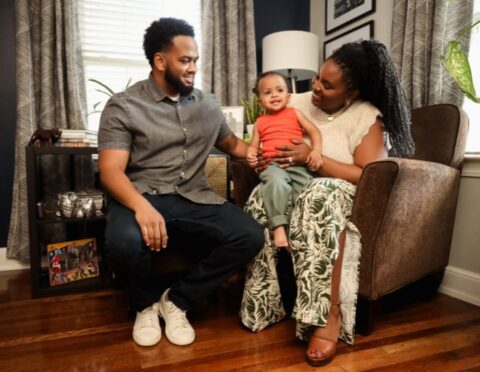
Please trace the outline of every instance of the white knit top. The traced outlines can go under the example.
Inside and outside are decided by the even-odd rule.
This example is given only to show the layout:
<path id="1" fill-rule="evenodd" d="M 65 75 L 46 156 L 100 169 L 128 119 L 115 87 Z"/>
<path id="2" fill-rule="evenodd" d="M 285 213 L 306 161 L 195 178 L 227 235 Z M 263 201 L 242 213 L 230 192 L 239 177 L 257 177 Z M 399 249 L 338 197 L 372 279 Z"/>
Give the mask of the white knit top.
<path id="1" fill-rule="evenodd" d="M 300 111 L 313 123 L 321 130 L 323 147 L 322 154 L 335 160 L 350 164 L 354 164 L 353 155 L 355 149 L 360 143 L 363 138 L 368 132 L 371 126 L 376 122 L 376 118 L 381 115 L 380 111 L 370 103 L 365 101 L 357 100 L 353 103 L 344 111 L 333 115 L 334 119 L 329 121 L 326 113 L 312 104 L 311 99 L 311 92 L 297 94 L 292 94 L 288 105 L 294 107 Z"/>

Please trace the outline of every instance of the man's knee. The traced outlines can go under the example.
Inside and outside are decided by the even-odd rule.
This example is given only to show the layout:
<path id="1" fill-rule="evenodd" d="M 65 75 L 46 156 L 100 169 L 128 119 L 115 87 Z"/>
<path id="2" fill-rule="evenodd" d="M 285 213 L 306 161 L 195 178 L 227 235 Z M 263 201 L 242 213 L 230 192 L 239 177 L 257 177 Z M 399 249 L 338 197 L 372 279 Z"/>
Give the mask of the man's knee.
<path id="1" fill-rule="evenodd" d="M 124 265 L 128 263 L 132 263 L 137 261 L 137 257 L 139 254 L 143 255 L 143 250 L 144 250 L 142 238 L 139 232 L 137 225 L 127 225 L 117 229 L 107 226 L 106 234 L 105 236 L 110 258 L 115 265 L 119 264 Z"/>
<path id="2" fill-rule="evenodd" d="M 242 230 L 246 240 L 246 246 L 248 251 L 247 255 L 248 255 L 250 259 L 256 256 L 259 251 L 261 250 L 264 245 L 265 241 L 264 231 L 264 227 L 256 221 L 252 219 L 251 223 L 245 226 Z"/>

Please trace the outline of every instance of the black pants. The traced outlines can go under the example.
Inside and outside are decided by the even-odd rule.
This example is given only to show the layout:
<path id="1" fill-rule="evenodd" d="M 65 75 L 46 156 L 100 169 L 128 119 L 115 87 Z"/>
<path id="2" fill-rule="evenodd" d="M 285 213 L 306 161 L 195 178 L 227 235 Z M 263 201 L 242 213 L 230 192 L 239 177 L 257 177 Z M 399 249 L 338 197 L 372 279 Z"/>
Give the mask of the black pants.
<path id="1" fill-rule="evenodd" d="M 164 217 L 169 238 L 167 249 L 175 249 L 179 242 L 189 242 L 191 250 L 201 258 L 194 269 L 172 285 L 169 294 L 170 300 L 178 307 L 184 310 L 191 310 L 196 303 L 207 296 L 226 279 L 255 257 L 264 244 L 263 227 L 238 207 L 228 202 L 221 205 L 207 205 L 194 203 L 178 195 L 144 195 L 149 201 Z M 159 281 L 159 277 L 151 272 L 151 258 L 154 253 L 144 244 L 139 227 L 132 211 L 114 200 L 109 204 L 109 213 L 107 219 L 106 240 L 112 265 L 115 271 L 126 278 L 132 310 L 140 311 L 158 301 L 164 288 Z"/>

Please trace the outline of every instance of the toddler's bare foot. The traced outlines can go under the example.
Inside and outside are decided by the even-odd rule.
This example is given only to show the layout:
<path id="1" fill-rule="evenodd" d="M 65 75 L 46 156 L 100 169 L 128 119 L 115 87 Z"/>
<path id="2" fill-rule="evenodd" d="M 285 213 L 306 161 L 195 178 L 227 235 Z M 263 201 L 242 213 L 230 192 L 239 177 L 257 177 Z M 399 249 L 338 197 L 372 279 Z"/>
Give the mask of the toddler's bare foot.
<path id="1" fill-rule="evenodd" d="M 274 243 L 275 247 L 280 248 L 288 248 L 288 240 L 285 228 L 282 224 L 282 226 L 275 227 L 273 231 L 274 237 Z"/>

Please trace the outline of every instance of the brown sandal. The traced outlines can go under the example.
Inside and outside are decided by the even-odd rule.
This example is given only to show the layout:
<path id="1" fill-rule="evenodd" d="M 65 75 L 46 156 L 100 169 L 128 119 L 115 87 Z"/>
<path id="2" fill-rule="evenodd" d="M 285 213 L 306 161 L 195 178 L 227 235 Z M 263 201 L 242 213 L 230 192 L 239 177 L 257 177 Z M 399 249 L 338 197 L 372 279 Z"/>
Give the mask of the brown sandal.
<path id="1" fill-rule="evenodd" d="M 312 335 L 310 341 L 308 351 L 307 349 L 306 359 L 309 364 L 313 366 L 322 366 L 327 364 L 331 362 L 336 353 L 336 347 L 337 341 L 325 339 L 318 336 Z M 320 355 L 320 358 L 314 357 L 311 356 L 312 352 L 316 355 Z M 315 343 L 315 346 L 311 345 Z"/>
<path id="2" fill-rule="evenodd" d="M 306 359 L 309 364 L 313 366 L 322 366 L 330 363 L 333 359 L 336 353 L 336 347 L 338 339 L 328 339 L 321 337 L 312 334 L 307 351 L 306 355 Z M 340 312 L 339 321 L 339 327 L 341 324 L 341 313 Z M 335 303 L 336 306 L 340 306 L 340 303 Z"/>

